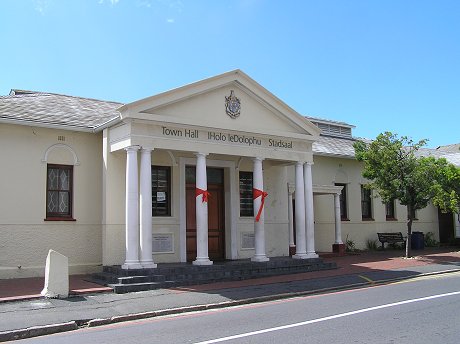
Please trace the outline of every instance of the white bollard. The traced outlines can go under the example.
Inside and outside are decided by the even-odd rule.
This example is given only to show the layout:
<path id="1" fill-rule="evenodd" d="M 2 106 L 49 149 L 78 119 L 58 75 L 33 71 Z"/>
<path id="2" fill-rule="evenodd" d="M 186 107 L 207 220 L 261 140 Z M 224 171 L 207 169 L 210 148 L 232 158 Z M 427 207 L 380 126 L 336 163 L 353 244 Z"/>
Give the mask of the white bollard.
<path id="1" fill-rule="evenodd" d="M 69 294 L 69 282 L 68 261 L 67 257 L 55 251 L 50 249 L 46 260 L 45 281 L 44 287 L 42 291 L 41 290 L 41 295 L 50 298 L 67 298 Z"/>

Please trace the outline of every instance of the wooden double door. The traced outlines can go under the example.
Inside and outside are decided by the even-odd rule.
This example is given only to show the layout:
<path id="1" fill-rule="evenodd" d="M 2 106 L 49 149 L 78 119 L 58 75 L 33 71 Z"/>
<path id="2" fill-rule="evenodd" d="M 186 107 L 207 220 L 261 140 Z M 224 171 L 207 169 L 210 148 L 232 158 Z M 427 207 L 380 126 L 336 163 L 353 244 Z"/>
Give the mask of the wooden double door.
<path id="1" fill-rule="evenodd" d="M 225 259 L 225 208 L 224 175 L 224 170 L 217 168 L 207 168 L 207 181 L 208 179 L 207 189 L 210 194 L 208 198 L 208 255 L 210 260 L 217 261 Z M 196 223 L 195 168 L 194 166 L 186 166 L 186 237 L 187 261 L 194 261 L 196 258 Z"/>

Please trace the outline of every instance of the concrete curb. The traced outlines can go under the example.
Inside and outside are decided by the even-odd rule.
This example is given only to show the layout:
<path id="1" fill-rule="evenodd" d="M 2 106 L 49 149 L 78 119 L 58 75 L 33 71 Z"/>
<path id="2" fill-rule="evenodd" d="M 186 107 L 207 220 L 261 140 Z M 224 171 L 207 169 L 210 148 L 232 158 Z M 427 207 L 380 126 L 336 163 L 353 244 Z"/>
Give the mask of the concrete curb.
<path id="1" fill-rule="evenodd" d="M 460 268 L 453 270 L 447 270 L 411 276 L 394 278 L 369 282 L 356 283 L 333 287 L 317 289 L 309 291 L 284 293 L 238 300 L 236 301 L 230 301 L 201 305 L 182 307 L 125 315 L 102 319 L 95 319 L 88 322 L 88 327 L 93 327 L 111 324 L 126 321 L 132 321 L 156 317 L 209 310 L 218 309 L 249 304 L 265 302 L 290 298 L 306 296 L 334 291 L 348 290 L 366 286 L 382 285 L 403 280 L 407 280 L 430 276 L 449 273 L 460 272 Z"/>
<path id="2" fill-rule="evenodd" d="M 31 327 L 24 329 L 14 330 L 10 331 L 0 332 L 0 342 L 29 338 L 39 336 L 47 335 L 56 333 L 69 331 L 76 330 L 78 327 L 75 321 L 65 323 Z"/>
<path id="3" fill-rule="evenodd" d="M 291 292 L 245 299 L 208 304 L 181 307 L 138 313 L 109 317 L 111 318 L 98 318 L 87 321 L 78 326 L 76 321 L 72 321 L 67 323 L 32 327 L 24 329 L 0 332 L 0 342 L 28 338 L 62 332 L 75 330 L 82 327 L 94 327 L 108 325 L 122 322 L 139 320 L 163 316 L 210 310 L 278 300 L 320 294 L 328 292 L 354 289 L 366 286 L 384 285 L 394 282 L 451 273 L 460 272 L 460 268 L 426 273 L 417 275 L 400 277 L 380 280 L 363 282 L 299 292 Z"/>

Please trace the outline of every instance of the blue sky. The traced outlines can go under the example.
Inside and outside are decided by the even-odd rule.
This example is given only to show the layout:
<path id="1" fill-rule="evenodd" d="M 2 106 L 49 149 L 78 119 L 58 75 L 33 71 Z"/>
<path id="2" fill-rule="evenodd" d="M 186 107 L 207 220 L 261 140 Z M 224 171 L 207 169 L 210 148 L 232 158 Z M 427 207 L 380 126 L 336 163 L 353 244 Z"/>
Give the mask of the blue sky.
<path id="1" fill-rule="evenodd" d="M 373 139 L 379 132 L 390 131 L 418 139 L 429 138 L 429 147 L 460 142 L 460 0 L 319 0 L 315 1 L 213 0 L 80 0 L 1 0 L 0 5 L 0 94 L 5 95 L 13 88 L 51 92 L 123 102 L 129 102 L 237 68 L 242 70 L 301 114 L 346 122 L 355 125 L 354 135 Z"/>

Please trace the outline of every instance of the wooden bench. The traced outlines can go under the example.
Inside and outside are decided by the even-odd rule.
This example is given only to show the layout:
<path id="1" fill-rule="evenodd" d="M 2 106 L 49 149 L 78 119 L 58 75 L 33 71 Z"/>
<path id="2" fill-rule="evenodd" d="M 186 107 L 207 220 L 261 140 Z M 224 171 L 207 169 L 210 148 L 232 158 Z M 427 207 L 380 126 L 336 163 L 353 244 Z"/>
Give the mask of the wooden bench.
<path id="1" fill-rule="evenodd" d="M 400 242 L 405 243 L 406 241 L 401 232 L 394 232 L 390 233 L 377 233 L 378 235 L 378 240 L 381 242 L 382 246 L 382 250 L 384 250 L 384 244 L 386 243 L 391 244 L 398 243 Z"/>

